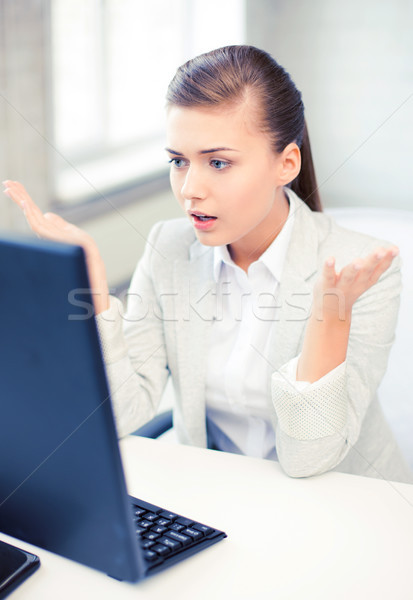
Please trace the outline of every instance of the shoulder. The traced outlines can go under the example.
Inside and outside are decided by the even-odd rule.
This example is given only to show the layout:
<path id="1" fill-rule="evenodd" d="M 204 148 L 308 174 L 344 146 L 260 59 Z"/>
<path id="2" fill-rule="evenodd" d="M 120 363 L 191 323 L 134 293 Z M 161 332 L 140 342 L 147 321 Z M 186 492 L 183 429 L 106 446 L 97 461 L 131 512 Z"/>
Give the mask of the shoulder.
<path id="1" fill-rule="evenodd" d="M 336 257 L 337 267 L 340 268 L 350 261 L 358 257 L 363 258 L 370 254 L 379 247 L 388 247 L 394 244 L 390 241 L 379 238 L 344 227 L 337 223 L 334 218 L 326 213 L 323 218 L 329 221 L 329 233 L 326 237 L 321 247 L 323 256 L 333 255 Z M 400 265 L 400 259 L 396 258 L 393 264 L 393 268 L 399 269 Z"/>
<path id="2" fill-rule="evenodd" d="M 327 212 L 312 212 L 305 203 L 296 196 L 294 197 L 296 210 L 295 215 L 296 221 L 295 226 L 296 232 L 310 243 L 315 244 L 316 251 L 321 261 L 331 255 L 336 257 L 337 265 L 339 267 L 358 257 L 364 257 L 380 246 L 385 247 L 393 244 L 389 241 L 377 238 L 367 234 L 358 232 L 342 226 Z"/>
<path id="3" fill-rule="evenodd" d="M 347 253 L 351 253 L 355 252 L 359 255 L 373 247 L 380 245 L 388 245 L 391 243 L 376 238 L 367 234 L 358 232 L 342 226 L 326 211 L 321 213 L 312 213 L 312 217 L 321 236 L 320 237 L 320 242 L 323 247 L 338 250 L 342 250 Z"/>

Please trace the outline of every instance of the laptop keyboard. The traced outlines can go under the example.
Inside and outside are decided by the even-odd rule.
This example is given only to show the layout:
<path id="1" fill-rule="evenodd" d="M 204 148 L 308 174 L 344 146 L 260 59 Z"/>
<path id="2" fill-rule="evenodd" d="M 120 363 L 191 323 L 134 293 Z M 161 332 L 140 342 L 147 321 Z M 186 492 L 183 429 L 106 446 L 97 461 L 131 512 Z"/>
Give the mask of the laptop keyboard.
<path id="1" fill-rule="evenodd" d="M 148 571 L 158 570 L 187 557 L 224 538 L 226 534 L 219 530 L 135 498 L 131 497 L 135 527 Z"/>

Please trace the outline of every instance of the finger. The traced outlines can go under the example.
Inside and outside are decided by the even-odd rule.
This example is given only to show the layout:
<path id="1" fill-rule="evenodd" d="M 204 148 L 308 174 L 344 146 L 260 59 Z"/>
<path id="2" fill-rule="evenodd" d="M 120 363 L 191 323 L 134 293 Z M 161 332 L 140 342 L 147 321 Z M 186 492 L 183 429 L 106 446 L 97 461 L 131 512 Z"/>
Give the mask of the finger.
<path id="1" fill-rule="evenodd" d="M 25 216 L 29 223 L 35 225 L 33 224 L 40 223 L 44 218 L 44 216 L 40 209 L 33 203 L 28 202 L 24 202 L 22 207 Z"/>
<path id="2" fill-rule="evenodd" d="M 3 182 L 4 187 L 5 185 L 4 193 L 9 197 L 17 204 L 21 207 L 22 207 L 22 202 L 23 200 L 21 196 L 20 190 L 16 187 L 15 182 L 13 182 L 8 180 Z"/>
<path id="3" fill-rule="evenodd" d="M 376 269 L 382 265 L 385 260 L 387 256 L 387 249 L 379 247 L 364 259 L 363 260 L 363 265 L 359 277 L 360 280 L 367 281 L 371 278 Z"/>
<path id="4" fill-rule="evenodd" d="M 358 258 L 344 267 L 340 273 L 339 276 L 340 283 L 346 284 L 350 284 L 354 282 L 359 276 L 363 268 L 363 263 L 364 265 L 363 259 Z"/>
<path id="5" fill-rule="evenodd" d="M 3 182 L 6 187 L 6 191 L 8 196 L 17 204 L 23 209 L 29 206 L 40 213 L 41 212 L 28 193 L 24 186 L 20 182 L 8 180 Z"/>
<path id="6" fill-rule="evenodd" d="M 395 257 L 399 254 L 399 249 L 394 246 L 393 247 L 386 249 L 382 256 L 380 258 L 372 272 L 370 273 L 369 280 L 372 284 L 376 283 L 381 276 L 391 265 Z"/>
<path id="7" fill-rule="evenodd" d="M 18 182 L 12 181 L 8 181 L 7 191 L 9 192 L 13 200 L 23 208 L 27 205 L 30 204 L 35 206 L 35 204 L 22 184 Z"/>
<path id="8" fill-rule="evenodd" d="M 323 269 L 323 276 L 325 283 L 326 283 L 331 286 L 335 284 L 336 280 L 335 262 L 335 258 L 334 257 L 330 257 L 324 262 Z"/>
<path id="9" fill-rule="evenodd" d="M 376 261 L 381 261 L 381 260 L 390 258 L 392 259 L 399 254 L 399 248 L 394 245 L 387 247 L 380 247 L 376 248 L 372 254 L 367 258 L 371 258 Z"/>
<path id="10" fill-rule="evenodd" d="M 45 217 L 38 207 L 34 203 L 30 203 L 24 206 L 24 214 L 29 226 L 34 233 L 40 237 L 51 239 L 58 239 L 61 235 L 60 231 L 55 224 L 45 218 Z"/>
<path id="11" fill-rule="evenodd" d="M 396 246 L 393 246 L 388 248 L 380 247 L 376 249 L 373 253 L 366 258 L 365 263 L 365 273 L 367 277 L 369 277 L 378 270 L 384 272 L 390 265 L 394 258 L 398 254 L 399 250 Z"/>
<path id="12" fill-rule="evenodd" d="M 43 233 L 44 227 L 42 223 L 42 219 L 29 207 L 23 207 L 23 213 L 30 229 L 36 234 L 40 237 L 44 237 Z"/>
<path id="13" fill-rule="evenodd" d="M 7 180 L 3 182 L 3 184 L 9 193 L 16 199 L 18 199 L 23 191 L 22 186 L 18 184 L 19 183 L 14 181 L 8 180 Z"/>

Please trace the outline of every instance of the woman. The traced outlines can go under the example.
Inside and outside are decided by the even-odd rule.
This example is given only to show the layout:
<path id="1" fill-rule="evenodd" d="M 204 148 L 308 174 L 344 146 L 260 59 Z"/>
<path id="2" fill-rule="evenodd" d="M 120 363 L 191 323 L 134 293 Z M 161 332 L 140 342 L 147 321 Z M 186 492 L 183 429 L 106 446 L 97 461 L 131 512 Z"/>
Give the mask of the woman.
<path id="1" fill-rule="evenodd" d="M 154 227 L 130 287 L 127 314 L 122 319 L 120 303 L 109 297 L 103 264 L 93 239 L 53 214 L 43 215 L 20 184 L 6 181 L 6 193 L 23 208 L 30 226 L 38 235 L 84 246 L 119 435 L 131 432 L 155 415 L 168 375 L 172 376 L 176 399 L 174 423 L 181 442 L 279 460 L 285 472 L 294 477 L 311 476 L 331 469 L 394 480 L 413 481 L 377 403 L 376 390 L 384 373 L 393 338 L 399 302 L 400 282 L 398 248 L 340 228 L 321 211 L 301 97 L 289 76 L 268 54 L 251 46 L 231 46 L 203 54 L 179 68 L 167 91 L 167 150 L 171 164 L 171 187 L 187 218 L 160 223 Z"/>

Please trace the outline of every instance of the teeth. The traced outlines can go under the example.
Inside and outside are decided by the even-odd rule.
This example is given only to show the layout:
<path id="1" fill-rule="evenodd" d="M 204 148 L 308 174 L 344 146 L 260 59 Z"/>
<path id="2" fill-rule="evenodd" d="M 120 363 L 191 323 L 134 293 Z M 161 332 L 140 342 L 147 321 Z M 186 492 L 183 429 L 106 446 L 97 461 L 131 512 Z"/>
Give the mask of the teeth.
<path id="1" fill-rule="evenodd" d="M 217 218 L 212 216 L 200 215 L 195 213 L 192 215 L 202 221 L 206 221 L 211 220 Z"/>

